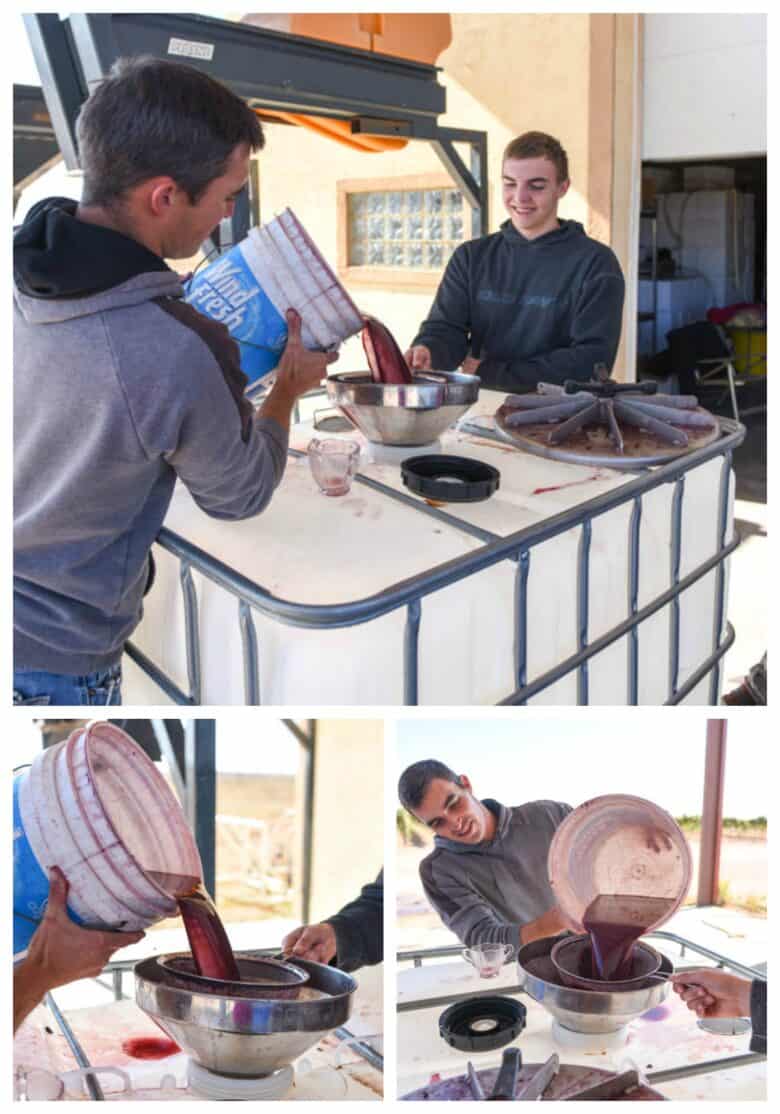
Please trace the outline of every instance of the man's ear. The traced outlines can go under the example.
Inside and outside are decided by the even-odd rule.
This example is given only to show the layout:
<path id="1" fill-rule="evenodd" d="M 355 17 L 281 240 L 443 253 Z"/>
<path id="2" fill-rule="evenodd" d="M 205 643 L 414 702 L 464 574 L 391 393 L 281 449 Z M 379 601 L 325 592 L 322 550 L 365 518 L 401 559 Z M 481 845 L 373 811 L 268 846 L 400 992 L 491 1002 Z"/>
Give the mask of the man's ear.
<path id="1" fill-rule="evenodd" d="M 570 181 L 571 180 L 567 179 L 562 182 L 558 184 L 557 191 L 557 196 L 559 200 L 563 198 L 568 191 L 570 186 Z"/>
<path id="2" fill-rule="evenodd" d="M 179 188 L 171 177 L 161 177 L 147 184 L 146 199 L 148 209 L 156 216 L 163 216 L 170 210 L 176 199 Z"/>
<path id="3" fill-rule="evenodd" d="M 467 791 L 471 791 L 471 785 L 470 781 L 466 775 L 460 775 L 457 782 L 460 787 L 466 789 Z"/>

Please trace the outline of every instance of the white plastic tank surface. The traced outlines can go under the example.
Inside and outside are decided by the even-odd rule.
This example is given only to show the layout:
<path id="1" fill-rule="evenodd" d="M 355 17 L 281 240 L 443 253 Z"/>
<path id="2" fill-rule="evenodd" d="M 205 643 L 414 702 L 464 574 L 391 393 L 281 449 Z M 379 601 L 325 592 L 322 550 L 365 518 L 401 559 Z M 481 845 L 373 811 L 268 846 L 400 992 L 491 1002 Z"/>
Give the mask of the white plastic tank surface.
<path id="1" fill-rule="evenodd" d="M 305 458 L 289 458 L 283 482 L 263 515 L 244 522 L 221 522 L 204 515 L 181 486 L 176 490 L 165 525 L 281 599 L 322 605 L 358 600 L 481 547 L 480 540 L 356 483 L 348 496 L 330 500 L 318 494 Z M 422 599 L 419 639 L 419 701 L 425 705 L 495 704 L 516 689 L 514 670 L 516 564 L 509 559 Z M 292 627 L 252 612 L 257 636 L 261 701 L 265 704 L 400 704 L 403 700 L 403 651 L 406 608 L 361 625 L 329 630 Z M 552 461 L 449 430 L 442 450 L 476 457 L 499 468 L 502 486 L 488 501 L 446 508 L 459 517 L 504 537 L 630 481 L 630 474 Z M 529 681 L 577 652 L 577 567 L 581 530 L 579 526 L 532 549 L 527 590 L 527 677 Z M 203 703 L 243 704 L 244 683 L 237 599 L 194 571 L 199 610 Z M 631 502 L 592 520 L 587 634 L 592 642 L 628 615 L 629 530 Z M 132 641 L 188 692 L 184 620 L 178 560 L 156 546 L 157 578 Z M 682 507 L 681 578 L 718 549 L 718 506 L 722 460 L 716 457 L 686 474 Z M 644 495 L 640 530 L 639 609 L 670 586 L 672 484 Z M 681 596 L 678 688 L 712 651 L 717 572 L 711 571 Z M 660 705 L 670 697 L 670 604 L 639 625 L 638 703 Z M 591 705 L 626 704 L 629 690 L 629 641 L 627 635 L 588 661 L 588 694 Z M 160 689 L 125 657 L 125 703 L 160 702 Z M 576 670 L 531 699 L 530 704 L 576 705 Z M 397 464 L 367 464 L 365 451 L 359 469 L 384 483 L 403 489 Z M 709 676 L 686 697 L 686 704 L 709 703 Z M 501 396 L 483 391 L 476 410 L 493 413 Z M 292 447 L 305 448 L 311 429 L 293 430 Z M 732 535 L 733 474 L 730 478 L 727 541 Z"/>
<path id="2" fill-rule="evenodd" d="M 58 866 L 69 882 L 68 905 L 82 924 L 138 930 L 177 912 L 176 899 L 148 875 L 152 872 L 201 878 L 202 869 L 195 841 L 173 792 L 143 750 L 120 729 L 102 721 L 75 731 L 67 740 L 43 751 L 34 761 L 20 789 L 19 804 L 25 839 L 41 871 L 46 875 L 52 866 Z"/>

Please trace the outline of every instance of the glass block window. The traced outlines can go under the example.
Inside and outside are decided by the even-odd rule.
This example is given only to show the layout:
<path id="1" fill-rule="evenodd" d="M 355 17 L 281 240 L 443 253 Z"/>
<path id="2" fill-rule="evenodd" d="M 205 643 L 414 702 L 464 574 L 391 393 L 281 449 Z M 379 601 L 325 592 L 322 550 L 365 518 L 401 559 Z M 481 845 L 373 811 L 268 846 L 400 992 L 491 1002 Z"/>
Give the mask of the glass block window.
<path id="1" fill-rule="evenodd" d="M 458 245 L 466 238 L 464 198 L 458 189 L 432 188 L 423 189 L 389 190 L 349 193 L 347 197 L 348 229 L 348 266 L 358 266 L 423 269 L 442 269 Z"/>

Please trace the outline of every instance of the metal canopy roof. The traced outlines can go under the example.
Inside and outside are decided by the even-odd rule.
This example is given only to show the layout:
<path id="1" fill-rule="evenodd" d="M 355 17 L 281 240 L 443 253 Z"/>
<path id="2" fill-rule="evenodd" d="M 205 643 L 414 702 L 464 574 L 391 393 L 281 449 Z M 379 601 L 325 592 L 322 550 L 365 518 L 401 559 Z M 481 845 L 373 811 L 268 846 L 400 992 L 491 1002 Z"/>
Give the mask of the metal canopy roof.
<path id="1" fill-rule="evenodd" d="M 473 207 L 472 236 L 487 232 L 487 144 L 485 132 L 439 127 L 437 118 L 446 109 L 446 91 L 437 81 L 438 68 L 427 64 L 204 16 L 128 12 L 124 13 L 73 14 L 62 20 L 55 13 L 23 16 L 57 138 L 68 169 L 79 168 L 75 131 L 77 114 L 90 89 L 104 77 L 119 57 L 145 54 L 186 62 L 225 83 L 255 108 L 337 117 L 351 121 L 352 132 L 428 141 Z M 453 146 L 457 141 L 470 144 L 472 165 L 467 166 Z"/>

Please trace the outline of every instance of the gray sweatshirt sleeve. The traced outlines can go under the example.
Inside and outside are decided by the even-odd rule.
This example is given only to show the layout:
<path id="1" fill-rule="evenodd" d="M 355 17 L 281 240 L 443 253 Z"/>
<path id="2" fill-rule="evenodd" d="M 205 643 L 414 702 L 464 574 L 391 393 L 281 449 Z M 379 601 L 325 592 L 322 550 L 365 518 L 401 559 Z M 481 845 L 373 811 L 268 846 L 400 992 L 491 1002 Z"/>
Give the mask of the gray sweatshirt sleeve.
<path id="1" fill-rule="evenodd" d="M 177 450 L 166 457 L 203 511 L 215 518 L 230 519 L 244 519 L 260 513 L 267 505 L 284 472 L 287 450 L 287 433 L 272 419 L 256 417 L 250 421 L 249 435 L 243 440 L 235 410 L 230 411 L 231 404 L 208 411 L 203 406 L 191 418 L 189 435 Z"/>
<path id="2" fill-rule="evenodd" d="M 456 876 L 439 867 L 435 856 L 424 859 L 420 865 L 420 876 L 426 896 L 444 923 L 466 947 L 481 943 L 504 943 L 518 948 L 521 923 L 508 923 L 499 919 L 492 908 L 468 883 L 467 878 Z"/>
<path id="3" fill-rule="evenodd" d="M 428 316 L 422 324 L 412 344 L 427 346 L 431 353 L 433 370 L 450 371 L 460 366 L 468 353 L 471 328 L 471 314 L 469 268 L 465 244 L 454 252 L 446 268 Z"/>
<path id="4" fill-rule="evenodd" d="M 511 392 L 525 388 L 535 388 L 540 381 L 561 384 L 567 379 L 586 380 L 591 378 L 595 364 L 602 363 L 612 370 L 621 334 L 625 284 L 618 261 L 611 252 L 600 256 L 598 262 L 584 280 L 578 295 L 569 331 L 569 342 L 565 345 L 522 359 L 503 361 L 486 356 L 482 361 L 478 373 L 488 378 L 492 388 Z"/>
<path id="5" fill-rule="evenodd" d="M 238 348 L 223 325 L 206 318 L 184 302 L 173 299 L 159 303 L 172 320 L 166 334 L 168 349 L 157 358 L 166 360 L 166 373 L 150 381 L 148 372 L 144 380 L 145 398 L 131 398 L 131 408 L 138 416 L 137 433 L 149 456 L 164 456 L 204 512 L 215 518 L 244 519 L 260 513 L 267 505 L 284 472 L 287 457 L 288 433 L 272 419 L 257 417 L 243 393 L 248 380 L 240 368 Z M 126 377 L 131 395 L 139 379 Z"/>

